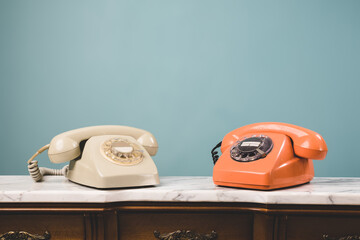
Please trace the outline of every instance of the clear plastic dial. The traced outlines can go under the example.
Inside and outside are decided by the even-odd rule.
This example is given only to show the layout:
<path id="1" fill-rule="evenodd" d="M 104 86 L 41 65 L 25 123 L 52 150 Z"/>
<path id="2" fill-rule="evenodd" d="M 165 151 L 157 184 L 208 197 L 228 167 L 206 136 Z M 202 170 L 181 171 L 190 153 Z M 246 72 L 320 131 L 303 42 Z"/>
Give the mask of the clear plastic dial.
<path id="1" fill-rule="evenodd" d="M 113 138 L 103 143 L 102 148 L 103 153 L 106 158 L 107 159 L 114 163 L 121 165 L 134 165 L 139 163 L 142 162 L 143 158 L 143 150 L 136 144 L 128 141 L 128 140 L 120 138 Z"/>

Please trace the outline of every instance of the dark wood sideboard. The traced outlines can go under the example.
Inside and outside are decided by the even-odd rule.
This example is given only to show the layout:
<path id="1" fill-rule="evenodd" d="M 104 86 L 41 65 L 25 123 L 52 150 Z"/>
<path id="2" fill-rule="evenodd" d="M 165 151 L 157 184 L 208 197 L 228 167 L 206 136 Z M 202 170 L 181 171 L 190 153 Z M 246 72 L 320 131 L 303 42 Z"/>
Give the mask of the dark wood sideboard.
<path id="1" fill-rule="evenodd" d="M 44 239 L 65 240 L 80 239 L 93 240 L 97 239 L 122 240 L 143 240 L 160 239 L 167 240 L 184 239 L 252 240 L 303 240 L 340 239 L 345 240 L 360 239 L 360 206 L 336 205 L 259 204 L 255 203 L 203 202 L 117 202 L 113 203 L 0 203 L 0 240 L 17 239 Z"/>

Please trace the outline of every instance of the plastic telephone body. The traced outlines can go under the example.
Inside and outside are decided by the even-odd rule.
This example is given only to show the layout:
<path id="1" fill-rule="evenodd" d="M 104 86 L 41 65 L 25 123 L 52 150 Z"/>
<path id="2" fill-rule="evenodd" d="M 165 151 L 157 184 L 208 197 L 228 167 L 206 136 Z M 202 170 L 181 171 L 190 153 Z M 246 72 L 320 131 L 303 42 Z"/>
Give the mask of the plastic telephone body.
<path id="1" fill-rule="evenodd" d="M 104 154 L 101 148 L 104 142 L 114 139 L 119 138 L 131 143 L 138 144 L 135 138 L 129 136 L 115 135 L 105 135 L 103 136 L 99 136 L 91 137 L 87 142 L 80 160 L 72 160 L 70 163 L 67 178 L 72 181 L 84 185 L 102 189 L 105 188 L 133 187 L 159 184 L 158 171 L 148 152 L 140 144 L 139 147 L 142 151 L 143 159 L 140 163 L 133 165 L 119 165 L 107 159 L 104 159 Z"/>
<path id="2" fill-rule="evenodd" d="M 324 139 L 317 133 L 308 129 L 289 124 L 283 123 L 267 122 L 269 123 L 258 123 L 245 126 L 232 131 L 225 136 L 221 145 L 221 150 L 222 154 L 214 166 L 213 175 L 214 184 L 219 185 L 254 189 L 269 190 L 293 186 L 302 184 L 311 181 L 314 176 L 314 171 L 312 159 L 316 159 L 320 160 L 325 158 L 328 150 Z M 273 144 L 271 149 L 261 157 L 253 161 L 238 161 L 231 155 L 234 148 L 238 147 L 245 144 L 245 148 L 254 142 L 246 142 L 245 139 L 251 139 L 256 137 L 270 138 Z"/>
<path id="3" fill-rule="evenodd" d="M 48 154 L 51 162 L 58 163 L 66 162 L 71 160 L 66 176 L 70 180 L 80 184 L 97 188 L 108 188 L 131 187 L 154 185 L 159 184 L 158 172 L 156 166 L 151 158 L 158 151 L 158 145 L 156 139 L 150 132 L 140 129 L 124 126 L 113 126 L 99 126 L 87 127 L 73 130 L 57 135 L 51 140 Z M 113 148 L 123 149 L 124 153 L 119 157 L 109 151 L 112 143 L 120 145 Z M 130 161 L 126 156 L 135 151 L 137 155 L 134 161 Z M 82 150 L 79 143 L 86 140 L 85 146 Z"/>

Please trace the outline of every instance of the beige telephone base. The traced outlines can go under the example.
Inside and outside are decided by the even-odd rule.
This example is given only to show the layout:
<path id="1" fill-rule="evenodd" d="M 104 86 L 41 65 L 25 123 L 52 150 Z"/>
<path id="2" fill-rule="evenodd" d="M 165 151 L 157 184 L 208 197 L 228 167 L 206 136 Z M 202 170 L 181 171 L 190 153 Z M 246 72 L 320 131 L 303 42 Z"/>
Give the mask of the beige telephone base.
<path id="1" fill-rule="evenodd" d="M 132 187 L 154 185 L 159 184 L 159 178 L 157 169 L 148 152 L 133 137 L 118 135 L 104 135 L 100 136 L 91 137 L 86 143 L 81 159 L 77 160 L 71 160 L 69 166 L 66 176 L 69 180 L 80 184 L 97 188 L 109 188 Z M 130 162 L 113 160 L 112 158 L 106 155 L 107 148 L 106 143 L 110 144 L 111 141 L 125 142 L 131 146 L 143 155 L 139 159 Z"/>

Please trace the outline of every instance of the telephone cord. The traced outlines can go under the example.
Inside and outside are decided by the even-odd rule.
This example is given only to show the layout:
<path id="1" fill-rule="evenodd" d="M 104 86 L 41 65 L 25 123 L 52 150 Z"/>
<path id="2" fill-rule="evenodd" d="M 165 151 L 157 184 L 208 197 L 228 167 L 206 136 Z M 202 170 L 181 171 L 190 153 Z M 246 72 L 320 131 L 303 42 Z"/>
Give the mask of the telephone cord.
<path id="1" fill-rule="evenodd" d="M 66 175 L 68 170 L 68 165 L 63 167 L 62 169 L 52 169 L 38 166 L 38 161 L 34 160 L 34 158 L 44 151 L 48 149 L 50 145 L 48 144 L 38 150 L 28 161 L 28 170 L 30 175 L 33 179 L 33 180 L 37 182 L 41 181 L 44 175 Z"/>
<path id="2" fill-rule="evenodd" d="M 219 158 L 218 152 L 216 151 L 215 150 L 221 146 L 222 142 L 222 141 L 218 143 L 211 151 L 212 156 L 214 165 L 215 165 L 215 164 Z"/>

